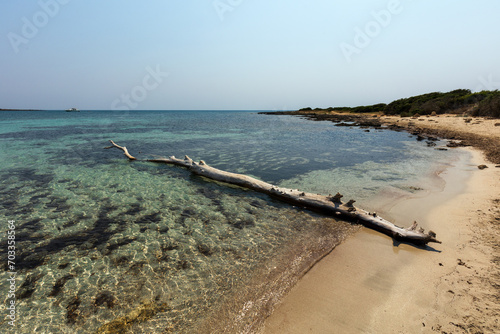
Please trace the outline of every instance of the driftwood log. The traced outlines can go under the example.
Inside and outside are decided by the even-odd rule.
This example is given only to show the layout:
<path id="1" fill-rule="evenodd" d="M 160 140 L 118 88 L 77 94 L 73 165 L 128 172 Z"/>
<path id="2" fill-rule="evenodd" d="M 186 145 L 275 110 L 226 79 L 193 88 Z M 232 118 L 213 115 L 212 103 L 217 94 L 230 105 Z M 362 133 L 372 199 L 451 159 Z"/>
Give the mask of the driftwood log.
<path id="1" fill-rule="evenodd" d="M 342 203 L 341 199 L 343 196 L 338 193 L 333 196 L 327 196 L 303 192 L 299 190 L 289 189 L 276 186 L 268 183 L 245 175 L 223 171 L 207 165 L 203 160 L 196 162 L 187 156 L 182 159 L 172 156 L 168 158 L 160 158 L 143 160 L 151 162 L 171 164 L 184 167 L 195 174 L 214 180 L 239 186 L 263 193 L 267 194 L 272 197 L 291 204 L 346 220 L 356 222 L 390 236 L 398 240 L 409 242 L 421 245 L 431 242 L 442 243 L 436 239 L 436 234 L 432 231 L 425 233 L 423 229 L 418 227 L 417 222 L 414 222 L 412 226 L 408 228 L 399 227 L 388 221 L 374 214 L 353 206 L 354 200 L 351 200 L 346 203 Z M 111 140 L 110 141 L 112 145 L 105 148 L 117 148 L 122 150 L 129 160 L 138 160 L 128 152 L 126 147 L 118 145 Z"/>

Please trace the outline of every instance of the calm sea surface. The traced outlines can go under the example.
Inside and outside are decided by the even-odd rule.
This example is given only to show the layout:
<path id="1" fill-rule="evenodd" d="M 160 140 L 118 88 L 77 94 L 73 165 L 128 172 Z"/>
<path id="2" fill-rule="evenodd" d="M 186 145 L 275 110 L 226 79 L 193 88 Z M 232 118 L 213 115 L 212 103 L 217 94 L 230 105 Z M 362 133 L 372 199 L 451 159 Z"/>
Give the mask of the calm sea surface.
<path id="1" fill-rule="evenodd" d="M 179 167 L 143 162 L 129 162 L 119 150 L 105 150 L 109 139 L 126 146 L 137 158 L 176 155 L 200 159 L 217 168 L 250 175 L 275 184 L 323 194 L 339 192 L 369 207 L 374 196 L 391 188 L 406 194 L 430 174 L 459 153 L 452 151 L 437 151 L 404 132 L 338 127 L 329 122 L 312 122 L 297 117 L 260 115 L 255 112 L 209 111 L 97 111 L 85 112 L 44 111 L 40 112 L 0 112 L 0 209 L 2 270 L 0 276 L 0 332 L 31 333 L 223 333 L 252 332 L 277 302 L 312 264 L 360 227 L 297 209 L 260 194 L 200 178 Z M 8 267 L 8 220 L 15 220 L 15 257 L 13 269 Z M 15 327 L 9 324 L 7 305 L 15 299 Z M 16 277 L 16 299 L 8 295 L 12 274 Z"/>

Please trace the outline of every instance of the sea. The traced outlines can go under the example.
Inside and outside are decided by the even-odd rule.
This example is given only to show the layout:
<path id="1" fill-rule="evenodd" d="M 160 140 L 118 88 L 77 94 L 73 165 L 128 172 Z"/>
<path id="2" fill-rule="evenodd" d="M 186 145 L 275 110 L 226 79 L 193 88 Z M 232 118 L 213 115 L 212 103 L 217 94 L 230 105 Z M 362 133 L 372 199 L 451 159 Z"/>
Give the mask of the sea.
<path id="1" fill-rule="evenodd" d="M 430 180 L 464 153 L 452 150 L 436 150 L 433 145 L 444 146 L 444 141 L 426 143 L 405 132 L 338 126 L 331 122 L 315 122 L 294 116 L 263 115 L 255 111 L 114 111 L 96 110 L 76 112 L 54 111 L 0 111 L 0 248 L 2 269 L 0 275 L 0 333 L 256 333 L 279 301 L 314 264 L 359 230 L 360 226 L 291 206 L 259 193 L 192 175 L 185 168 L 140 160 L 169 156 L 188 157 L 223 170 L 245 174 L 277 185 L 326 195 L 340 193 L 347 199 L 355 199 L 360 207 L 377 209 L 374 199 L 393 194 L 409 196 L 430 186 Z M 107 149 L 110 140 L 126 147 L 139 161 L 130 161 L 117 148 Z"/>

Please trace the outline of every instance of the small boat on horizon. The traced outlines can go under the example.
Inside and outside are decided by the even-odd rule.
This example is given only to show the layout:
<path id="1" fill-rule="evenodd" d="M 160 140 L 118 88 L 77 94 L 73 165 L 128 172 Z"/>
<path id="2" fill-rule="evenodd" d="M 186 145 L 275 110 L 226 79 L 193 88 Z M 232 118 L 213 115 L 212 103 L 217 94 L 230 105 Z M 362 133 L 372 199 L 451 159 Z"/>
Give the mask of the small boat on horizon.
<path id="1" fill-rule="evenodd" d="M 71 109 L 67 109 L 64 111 L 69 112 L 80 112 L 80 110 L 76 108 L 69 108 Z"/>

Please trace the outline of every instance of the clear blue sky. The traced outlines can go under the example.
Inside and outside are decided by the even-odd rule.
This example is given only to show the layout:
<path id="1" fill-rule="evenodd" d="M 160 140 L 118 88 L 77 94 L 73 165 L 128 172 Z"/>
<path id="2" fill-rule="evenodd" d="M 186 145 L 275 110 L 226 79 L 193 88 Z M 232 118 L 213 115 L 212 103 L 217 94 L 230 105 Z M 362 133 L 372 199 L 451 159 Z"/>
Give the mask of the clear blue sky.
<path id="1" fill-rule="evenodd" d="M 429 0 L 347 1 L 317 0 L 206 0 L 202 1 L 162 0 L 69 0 L 7 1 L 0 2 L 0 108 L 24 108 L 65 109 L 73 106 L 82 109 L 251 109 L 286 110 L 307 107 L 352 106 L 391 101 L 398 98 L 434 91 L 447 91 L 459 88 L 468 88 L 473 90 L 500 89 L 500 1 Z"/>

